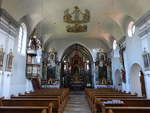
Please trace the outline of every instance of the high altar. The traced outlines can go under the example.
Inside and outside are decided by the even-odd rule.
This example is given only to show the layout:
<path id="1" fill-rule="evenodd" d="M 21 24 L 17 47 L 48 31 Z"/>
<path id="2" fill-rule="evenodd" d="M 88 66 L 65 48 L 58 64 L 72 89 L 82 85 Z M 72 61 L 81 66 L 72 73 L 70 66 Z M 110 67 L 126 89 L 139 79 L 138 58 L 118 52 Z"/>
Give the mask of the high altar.
<path id="1" fill-rule="evenodd" d="M 72 73 L 71 84 L 71 88 L 74 89 L 79 89 L 83 88 L 84 82 L 82 78 L 82 75 L 81 70 L 84 68 L 82 59 L 78 54 L 77 52 L 74 57 L 71 58 L 71 65 Z"/>
<path id="2" fill-rule="evenodd" d="M 62 75 L 63 75 L 61 79 L 61 87 L 65 87 L 70 88 L 76 90 L 81 90 L 88 86 L 90 85 L 88 84 L 92 84 L 91 69 L 91 64 L 90 62 L 92 58 L 91 57 L 89 52 L 85 48 L 78 44 L 75 44 L 68 48 L 68 50 L 66 50 L 65 56 L 62 57 L 63 61 L 62 59 Z"/>

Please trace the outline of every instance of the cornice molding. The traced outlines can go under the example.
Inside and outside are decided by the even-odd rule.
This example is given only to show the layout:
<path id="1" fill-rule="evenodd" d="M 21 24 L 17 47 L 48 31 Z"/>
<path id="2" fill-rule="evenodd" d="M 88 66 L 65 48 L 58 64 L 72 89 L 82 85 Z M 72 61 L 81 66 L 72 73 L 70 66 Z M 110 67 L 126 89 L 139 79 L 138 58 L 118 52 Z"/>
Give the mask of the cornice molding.
<path id="1" fill-rule="evenodd" d="M 19 23 L 5 10 L 6 9 L 0 8 L 0 17 L 2 17 L 10 24 L 14 27 L 17 28 L 19 27 Z"/>
<path id="2" fill-rule="evenodd" d="M 0 29 L 1 29 L 9 34 L 14 37 L 16 37 L 18 33 L 19 27 L 20 26 L 18 22 L 4 9 L 0 8 Z"/>
<path id="3" fill-rule="evenodd" d="M 138 19 L 135 23 L 136 26 L 140 27 L 145 24 L 149 19 L 150 21 L 150 11 L 147 11 L 143 16 Z"/>
<path id="4" fill-rule="evenodd" d="M 143 36 L 147 35 L 150 31 L 150 24 L 147 25 L 140 30 L 139 31 L 138 36 L 142 38 Z"/>

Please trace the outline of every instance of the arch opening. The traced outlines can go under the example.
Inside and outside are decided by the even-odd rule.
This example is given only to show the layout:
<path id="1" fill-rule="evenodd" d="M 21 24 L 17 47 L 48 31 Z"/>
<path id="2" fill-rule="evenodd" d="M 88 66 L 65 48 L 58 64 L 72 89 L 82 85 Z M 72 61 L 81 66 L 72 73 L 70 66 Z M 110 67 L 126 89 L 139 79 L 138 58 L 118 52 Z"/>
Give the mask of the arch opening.
<path id="1" fill-rule="evenodd" d="M 131 80 L 129 80 L 130 88 L 131 92 L 136 93 L 140 96 L 146 96 L 146 92 L 145 85 L 144 75 L 142 69 L 140 65 L 136 63 L 137 64 L 133 64 L 130 70 L 130 75 L 129 79 Z"/>
<path id="2" fill-rule="evenodd" d="M 17 49 L 19 53 L 20 53 L 25 56 L 26 52 L 26 48 L 27 38 L 27 28 L 25 23 L 21 23 L 19 30 L 18 44 L 18 49 Z"/>
<path id="3" fill-rule="evenodd" d="M 122 89 L 122 79 L 121 75 L 122 75 L 120 70 L 118 68 L 115 73 L 115 84 L 118 89 Z"/>
<path id="4" fill-rule="evenodd" d="M 61 77 L 60 75 L 61 83 L 61 87 L 65 87 L 69 88 L 73 90 L 82 90 L 86 87 L 92 87 L 92 66 L 91 64 L 93 60 L 92 61 L 92 56 L 88 49 L 83 46 L 79 44 L 74 44 L 70 46 L 65 50 L 61 59 Z"/>

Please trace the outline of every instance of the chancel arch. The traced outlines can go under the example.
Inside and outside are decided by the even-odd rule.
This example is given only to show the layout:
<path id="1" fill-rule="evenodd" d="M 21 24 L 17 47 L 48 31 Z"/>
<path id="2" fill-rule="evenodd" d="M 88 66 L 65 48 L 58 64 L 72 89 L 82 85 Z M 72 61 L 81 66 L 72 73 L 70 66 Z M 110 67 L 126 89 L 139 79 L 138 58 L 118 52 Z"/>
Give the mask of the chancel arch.
<path id="1" fill-rule="evenodd" d="M 92 87 L 92 68 L 91 68 L 93 60 L 92 56 L 88 49 L 81 45 L 76 43 L 70 46 L 65 50 L 61 59 L 61 87 L 71 87 L 69 88 L 74 89 L 78 87 L 76 86 L 80 86 L 80 89 L 84 89 L 86 87 Z"/>

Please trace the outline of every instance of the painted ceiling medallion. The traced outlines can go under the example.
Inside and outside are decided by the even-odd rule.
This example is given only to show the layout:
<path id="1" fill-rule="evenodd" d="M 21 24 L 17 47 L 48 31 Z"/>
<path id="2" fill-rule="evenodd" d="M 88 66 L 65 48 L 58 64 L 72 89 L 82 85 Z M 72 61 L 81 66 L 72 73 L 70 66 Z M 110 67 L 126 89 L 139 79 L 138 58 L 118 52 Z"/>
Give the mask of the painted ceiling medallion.
<path id="1" fill-rule="evenodd" d="M 71 13 L 69 9 L 66 9 L 64 12 L 64 22 L 69 23 L 67 24 L 72 24 L 67 26 L 66 27 L 66 31 L 68 32 L 72 32 L 76 33 L 81 32 L 87 32 L 87 25 L 84 24 L 87 23 L 90 21 L 90 11 L 87 9 L 84 10 L 84 12 L 81 12 L 78 6 L 75 6 L 73 11 Z"/>

